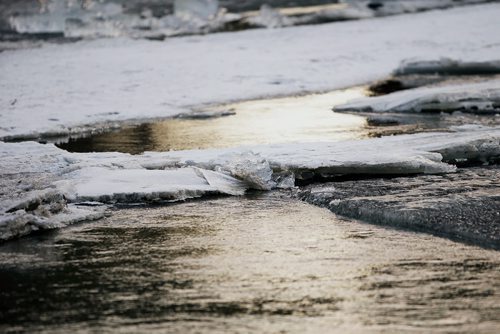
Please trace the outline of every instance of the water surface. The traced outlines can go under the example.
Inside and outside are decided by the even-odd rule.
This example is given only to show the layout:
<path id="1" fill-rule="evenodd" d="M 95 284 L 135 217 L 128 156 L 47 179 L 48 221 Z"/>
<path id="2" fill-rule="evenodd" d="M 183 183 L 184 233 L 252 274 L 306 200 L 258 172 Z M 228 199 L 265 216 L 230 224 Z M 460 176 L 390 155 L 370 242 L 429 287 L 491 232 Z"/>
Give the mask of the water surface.
<path id="1" fill-rule="evenodd" d="M 83 224 L 6 243 L 0 246 L 0 332 L 33 332 L 60 333 L 93 331 L 97 332 L 172 333 L 200 332 L 261 333 L 292 332 L 297 333 L 344 332 L 456 332 L 495 333 L 500 325 L 500 258 L 497 252 L 465 245 L 423 234 L 394 230 L 339 218 L 325 210 L 275 194 L 234 198 L 220 198 L 159 207 L 121 209 L 105 220 Z"/>
<path id="2" fill-rule="evenodd" d="M 146 151 L 161 151 L 191 149 L 219 148 L 246 145 L 267 144 L 291 142 L 334 141 L 365 138 L 369 136 L 365 118 L 361 116 L 335 113 L 331 110 L 333 106 L 367 95 L 366 90 L 360 86 L 352 89 L 300 96 L 257 100 L 207 108 L 194 114 L 196 115 L 224 113 L 233 114 L 228 116 L 208 119 L 173 119 L 124 128 L 119 131 L 104 133 L 82 138 L 71 139 L 67 142 L 58 144 L 62 148 L 71 152 L 93 152 L 116 151 L 136 154 Z"/>

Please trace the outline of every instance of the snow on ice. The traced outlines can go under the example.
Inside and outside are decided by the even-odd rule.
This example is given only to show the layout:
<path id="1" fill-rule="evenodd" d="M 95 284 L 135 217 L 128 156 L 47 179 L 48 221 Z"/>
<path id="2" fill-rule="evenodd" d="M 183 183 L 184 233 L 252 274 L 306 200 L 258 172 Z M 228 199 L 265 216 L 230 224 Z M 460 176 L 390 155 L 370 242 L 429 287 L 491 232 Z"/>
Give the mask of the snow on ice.
<path id="1" fill-rule="evenodd" d="M 0 138 L 16 137 L 35 138 L 41 135 L 78 133 L 101 127 L 113 127 L 118 122 L 170 117 L 189 112 L 202 105 L 267 96 L 333 89 L 356 85 L 387 76 L 408 55 L 436 59 L 445 55 L 467 62 L 491 60 L 500 53 L 500 36 L 497 32 L 500 3 L 407 16 L 276 30 L 261 30 L 174 39 L 164 43 L 123 39 L 87 41 L 63 45 L 46 45 L 39 49 L 0 52 Z M 240 195 L 247 189 L 264 190 L 294 186 L 294 179 L 306 180 L 315 176 L 326 177 L 341 174 L 410 174 L 455 172 L 456 166 L 446 163 L 466 159 L 487 163 L 500 157 L 500 128 L 470 127 L 455 128 L 450 133 L 426 133 L 357 141 L 283 144 L 198 151 L 148 152 L 138 156 L 116 153 L 67 153 L 50 144 L 0 142 L 0 239 L 8 239 L 42 229 L 55 228 L 74 222 L 102 217 L 106 211 L 105 203 L 171 201 L 216 194 Z M 498 98 L 498 80 L 461 86 L 415 90 L 406 97 L 444 96 L 454 103 L 469 92 L 488 98 Z M 383 106 L 400 104 L 401 96 L 395 94 L 379 103 Z"/>
<path id="2" fill-rule="evenodd" d="M 497 58 L 500 53 L 500 36 L 497 32 L 500 4 L 489 4 L 447 10 L 376 19 L 272 30 L 258 30 L 171 39 L 166 42 L 122 39 L 87 41 L 63 45 L 47 45 L 38 49 L 0 52 L 0 90 L 0 138 L 16 136 L 35 138 L 41 134 L 72 134 L 98 127 L 112 127 L 116 121 L 164 118 L 188 112 L 195 106 L 261 97 L 345 88 L 385 77 L 403 60 L 410 57 L 438 59 L 444 55 L 465 61 L 484 61 Z"/>
<path id="3" fill-rule="evenodd" d="M 487 61 L 483 62 L 477 61 L 472 61 L 466 62 L 445 57 L 437 60 L 424 60 L 410 59 L 403 61 L 400 65 L 394 72 L 395 75 L 408 75 L 417 74 L 422 75 L 429 74 L 452 75 L 477 75 L 482 74 L 487 75 L 496 74 L 500 74 L 500 60 Z"/>
<path id="4" fill-rule="evenodd" d="M 475 113 L 500 113 L 500 80 L 495 79 L 480 82 L 466 83 L 428 87 L 424 87 L 401 91 L 381 96 L 358 99 L 341 105 L 335 106 L 333 111 L 340 112 L 435 112 L 452 112 L 457 111 Z"/>
<path id="5" fill-rule="evenodd" d="M 77 206 L 90 200 L 102 203 L 133 203 L 163 201 L 176 201 L 211 194 L 241 195 L 249 188 L 266 190 L 278 187 L 292 187 L 294 178 L 306 180 L 316 175 L 324 177 L 349 174 L 431 174 L 455 172 L 455 166 L 442 162 L 467 159 L 485 162 L 500 158 L 500 129 L 477 127 L 464 127 L 450 133 L 425 133 L 355 141 L 288 144 L 209 150 L 200 150 L 169 152 L 150 152 L 137 156 L 119 153 L 70 153 L 60 150 L 49 144 L 27 143 L 0 143 L 0 151 L 12 157 L 1 162 L 2 180 L 0 238 L 6 239 L 25 234 L 38 229 L 59 227 L 74 221 L 99 218 L 105 210 L 100 206 L 93 208 Z M 19 189 L 19 181 L 30 176 L 41 180 L 35 188 Z M 21 157 L 26 155 L 30 157 L 29 171 L 25 168 L 26 161 Z"/>

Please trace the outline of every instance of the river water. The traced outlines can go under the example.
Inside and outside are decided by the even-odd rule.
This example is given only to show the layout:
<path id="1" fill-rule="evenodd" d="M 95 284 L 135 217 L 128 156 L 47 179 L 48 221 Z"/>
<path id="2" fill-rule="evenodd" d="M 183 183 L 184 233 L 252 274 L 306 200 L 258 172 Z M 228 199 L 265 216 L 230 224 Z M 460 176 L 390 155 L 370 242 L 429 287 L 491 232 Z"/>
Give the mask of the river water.
<path id="1" fill-rule="evenodd" d="M 177 333 L 195 332 L 268 333 L 369 332 L 453 333 L 458 332 L 495 333 L 500 325 L 500 258 L 497 252 L 457 243 L 423 234 L 384 228 L 338 217 L 326 210 L 293 200 L 281 193 L 254 194 L 238 198 L 217 198 L 156 207 L 135 207 L 116 209 L 112 216 L 100 221 L 75 225 L 65 229 L 24 238 L 0 245 L 0 332 L 31 332 L 64 333 L 72 332 Z"/>
<path id="2" fill-rule="evenodd" d="M 184 118 L 167 120 L 133 126 L 125 126 L 121 130 L 97 134 L 88 137 L 74 138 L 58 144 L 60 148 L 73 152 L 99 152 L 116 151 L 135 154 L 147 151 L 161 151 L 231 147 L 245 145 L 267 144 L 293 142 L 336 141 L 366 138 L 370 136 L 370 130 L 366 125 L 366 119 L 361 116 L 331 112 L 333 106 L 358 98 L 366 96 L 368 92 L 365 87 L 356 87 L 348 89 L 318 94 L 246 101 L 225 105 L 209 106 L 195 112 L 195 119 Z M 225 113 L 228 116 L 204 119 L 200 117 Z"/>

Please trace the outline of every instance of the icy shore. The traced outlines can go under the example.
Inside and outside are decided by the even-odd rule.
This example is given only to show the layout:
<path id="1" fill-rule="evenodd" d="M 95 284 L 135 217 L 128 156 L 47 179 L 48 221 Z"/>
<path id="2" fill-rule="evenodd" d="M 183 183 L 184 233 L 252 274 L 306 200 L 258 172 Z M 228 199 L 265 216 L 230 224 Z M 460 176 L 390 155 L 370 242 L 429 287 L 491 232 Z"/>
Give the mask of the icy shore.
<path id="1" fill-rule="evenodd" d="M 444 54 L 457 59 L 476 62 L 494 59 L 500 52 L 500 38 L 496 28 L 500 3 L 472 7 L 380 19 L 277 30 L 263 30 L 174 39 L 164 43 L 126 40 L 102 40 L 0 53 L 0 90 L 0 138 L 36 138 L 41 135 L 79 133 L 101 127 L 114 127 L 125 121 L 170 117 L 189 112 L 203 105 L 273 95 L 300 93 L 350 86 L 387 76 L 408 55 L 437 59 Z M 456 162 L 490 163 L 498 161 L 500 154 L 500 127 L 465 126 L 448 132 L 416 134 L 358 141 L 301 143 L 171 152 L 148 152 L 138 156 L 116 153 L 69 153 L 52 146 L 32 142 L 16 143 L 0 142 L 0 239 L 8 239 L 38 230 L 60 227 L 75 221 L 95 219 L 104 216 L 107 204 L 175 201 L 215 194 L 238 195 L 249 189 L 267 190 L 293 187 L 296 181 L 303 182 L 340 175 L 406 175 L 454 173 Z M 497 80 L 458 87 L 459 94 L 470 92 L 496 98 L 499 86 Z M 434 96 L 448 96 L 448 87 Z M 423 88 L 406 94 L 421 94 Z"/>
<path id="2" fill-rule="evenodd" d="M 424 87 L 407 90 L 376 97 L 364 98 L 334 107 L 334 111 L 341 112 L 441 112 L 452 112 L 457 111 L 481 114 L 500 114 L 500 79 L 478 82 L 430 87 Z"/>
<path id="3" fill-rule="evenodd" d="M 244 2 L 238 5 L 234 3 L 214 0 L 206 0 L 144 1 L 135 3 L 109 0 L 94 1 L 90 0 L 81 1 L 73 0 L 52 0 L 48 1 L 22 1 L 0 4 L 0 31 L 13 32 L 28 37 L 33 34 L 71 38 L 90 38 L 128 36 L 134 38 L 143 38 L 155 40 L 162 40 L 168 37 L 267 27 L 274 28 L 349 20 L 354 20 L 456 7 L 490 2 L 492 0 L 426 0 L 414 1 L 410 0 L 354 1 L 342 1 L 333 4 L 326 1 L 319 1 L 315 7 L 306 2 L 307 7 L 301 7 L 300 3 L 292 2 L 287 5 L 300 6 L 289 8 L 271 8 L 281 3 L 265 1 Z M 250 6 L 258 10 L 242 12 L 230 12 L 240 6 Z"/>
<path id="4" fill-rule="evenodd" d="M 497 29 L 500 3 L 366 20 L 273 30 L 256 30 L 172 39 L 165 42 L 157 42 L 122 39 L 87 41 L 63 45 L 48 45 L 38 49 L 0 52 L 0 90 L 0 138 L 12 137 L 35 138 L 43 134 L 47 135 L 79 133 L 90 129 L 116 126 L 116 122 L 170 117 L 190 111 L 193 106 L 270 96 L 329 90 L 357 85 L 388 76 L 406 58 L 436 59 L 445 56 L 464 61 L 483 61 L 496 59 L 500 53 L 500 36 Z"/>
<path id="5" fill-rule="evenodd" d="M 396 178 L 339 182 L 308 186 L 298 193 L 298 197 L 312 204 L 325 207 L 338 214 L 352 218 L 364 220 L 371 223 L 386 225 L 430 233 L 500 250 L 500 220 L 498 215 L 500 210 L 500 198 L 498 183 L 500 172 L 498 165 L 485 168 L 473 168 L 461 169 L 458 173 L 443 175 L 421 176 L 410 178 Z"/>
<path id="6" fill-rule="evenodd" d="M 34 230 L 60 227 L 75 221 L 102 217 L 104 203 L 148 203 L 162 201 L 176 201 L 213 194 L 241 195 L 248 189 L 266 190 L 293 187 L 296 179 L 306 181 L 316 177 L 326 177 L 357 174 L 392 175 L 439 174 L 456 172 L 456 167 L 445 162 L 469 160 L 485 163 L 500 159 L 500 128 L 465 127 L 449 133 L 427 133 L 354 141 L 289 144 L 222 149 L 167 152 L 148 152 L 139 156 L 117 153 L 68 153 L 49 144 L 45 145 L 32 142 L 18 143 L 0 143 L 2 192 L 0 198 L 0 239 L 7 239 L 26 234 Z M 87 205 L 90 201 L 94 207 L 80 208 L 79 204 Z"/>

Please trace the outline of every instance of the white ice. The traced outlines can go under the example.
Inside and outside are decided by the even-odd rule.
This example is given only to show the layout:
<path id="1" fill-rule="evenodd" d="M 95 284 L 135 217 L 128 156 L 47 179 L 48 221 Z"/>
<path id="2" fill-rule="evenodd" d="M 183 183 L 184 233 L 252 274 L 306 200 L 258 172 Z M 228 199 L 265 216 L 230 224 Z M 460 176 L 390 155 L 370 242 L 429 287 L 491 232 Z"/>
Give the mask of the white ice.
<path id="1" fill-rule="evenodd" d="M 174 5 L 174 11 L 175 15 L 180 16 L 195 16 L 202 19 L 207 20 L 213 19 L 217 15 L 219 8 L 218 0 L 175 0 Z"/>
<path id="2" fill-rule="evenodd" d="M 335 106 L 333 111 L 342 112 L 350 111 L 373 112 L 410 112 L 433 111 L 437 110 L 450 112 L 457 111 L 461 111 L 477 113 L 487 113 L 500 112 L 500 79 L 486 81 L 418 88 L 401 91 L 381 96 L 363 98 L 352 101 L 345 104 Z"/>
<path id="3" fill-rule="evenodd" d="M 243 182 L 221 173 L 197 168 L 179 168 L 171 170 L 123 169 L 112 169 L 104 167 L 87 167 L 66 175 L 67 180 L 56 183 L 60 188 L 65 189 L 65 193 L 69 200 L 76 202 L 93 201 L 98 201 L 106 203 L 113 202 L 151 202 L 163 200 L 177 201 L 191 198 L 200 197 L 207 194 L 218 194 L 243 195 L 247 187 Z"/>
<path id="4" fill-rule="evenodd" d="M 3 192 L 0 197 L 0 239 L 6 239 L 25 234 L 38 229 L 53 228 L 84 219 L 94 219 L 103 215 L 103 208 L 77 208 L 75 204 L 96 200 L 101 203 L 175 201 L 212 194 L 242 195 L 249 188 L 265 190 L 292 186 L 295 178 L 306 179 L 314 175 L 323 176 L 354 174 L 392 174 L 445 173 L 454 172 L 456 167 L 442 161 L 470 159 L 486 162 L 500 157 L 500 128 L 488 128 L 469 126 L 456 129 L 449 133 L 424 133 L 355 141 L 288 144 L 221 149 L 168 152 L 149 152 L 136 156 L 119 153 L 67 153 L 50 144 L 44 145 L 32 142 L 20 143 L 0 143 L 0 155 L 7 158 L 0 160 Z M 32 188 L 18 188 L 23 179 L 29 177 L 39 179 Z"/>
<path id="5" fill-rule="evenodd" d="M 0 137 L 35 135 L 42 133 L 76 133 L 100 123 L 104 126 L 113 126 L 115 121 L 134 120 L 172 116 L 190 111 L 193 106 L 268 96 L 337 89 L 356 85 L 385 77 L 404 59 L 412 57 L 435 59 L 446 56 L 465 61 L 476 61 L 496 59 L 500 53 L 500 35 L 498 31 L 499 3 L 377 19 L 288 28 L 276 30 L 257 30 L 172 39 L 165 43 L 140 40 L 121 39 L 89 41 L 63 45 L 48 45 L 38 49 L 0 52 Z"/>
<path id="6" fill-rule="evenodd" d="M 444 55 L 465 61 L 495 60 L 500 51 L 500 36 L 497 32 L 500 3 L 406 16 L 275 30 L 260 30 L 173 39 L 164 43 L 123 39 L 88 41 L 65 45 L 49 45 L 36 49 L 0 53 L 0 137 L 66 133 L 77 133 L 97 126 L 115 126 L 114 122 L 168 117 L 187 112 L 209 103 L 220 103 L 264 96 L 299 93 L 357 85 L 387 76 L 402 60 L 412 56 L 435 59 Z M 357 173 L 384 174 L 444 173 L 455 171 L 455 167 L 444 162 L 467 158 L 485 161 L 499 157 L 500 129 L 468 127 L 449 133 L 428 133 L 366 140 L 331 143 L 326 142 L 245 147 L 202 151 L 150 152 L 138 156 L 116 153 L 77 154 L 63 151 L 50 144 L 0 142 L 0 234 L 3 239 L 25 234 L 37 229 L 61 226 L 78 220 L 99 218 L 105 212 L 103 207 L 77 207 L 83 201 L 120 202 L 178 200 L 215 193 L 237 195 L 249 188 L 262 190 L 293 186 L 293 178 L 307 179 L 312 174 L 323 176 Z"/>

